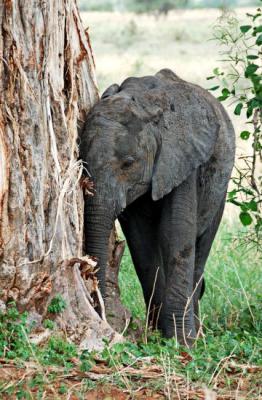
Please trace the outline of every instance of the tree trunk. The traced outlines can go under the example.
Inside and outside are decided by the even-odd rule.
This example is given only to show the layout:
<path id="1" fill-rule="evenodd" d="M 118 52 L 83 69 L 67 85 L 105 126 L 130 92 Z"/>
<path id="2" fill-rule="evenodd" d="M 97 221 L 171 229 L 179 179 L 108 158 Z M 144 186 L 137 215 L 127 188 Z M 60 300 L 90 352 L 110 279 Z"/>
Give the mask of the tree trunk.
<path id="1" fill-rule="evenodd" d="M 47 312 L 47 307 L 53 295 L 61 293 L 67 303 L 67 308 L 58 319 L 59 324 L 84 347 L 101 347 L 103 337 L 113 341 L 119 337 L 105 320 L 101 319 L 93 309 L 92 290 L 99 297 L 96 280 L 91 272 L 93 261 L 82 256 L 83 212 L 83 197 L 79 182 L 82 172 L 82 165 L 78 160 L 77 135 L 87 113 L 98 97 L 94 73 L 94 64 L 88 34 L 83 29 L 75 0 L 0 0 L 0 296 L 3 309 L 8 299 L 14 299 L 20 310 L 29 309 L 29 317 L 40 324 Z"/>

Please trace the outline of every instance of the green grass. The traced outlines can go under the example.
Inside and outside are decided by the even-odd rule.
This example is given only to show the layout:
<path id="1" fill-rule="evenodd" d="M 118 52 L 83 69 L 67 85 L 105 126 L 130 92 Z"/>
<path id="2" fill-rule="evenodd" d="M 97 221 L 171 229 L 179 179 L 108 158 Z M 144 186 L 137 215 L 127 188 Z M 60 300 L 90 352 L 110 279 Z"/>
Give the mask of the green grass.
<path id="1" fill-rule="evenodd" d="M 121 262 L 121 267 L 119 275 L 119 283 L 121 294 L 121 300 L 124 305 L 130 310 L 133 317 L 138 319 L 145 320 L 145 315 L 146 311 L 141 286 L 136 274 L 131 258 L 127 245 Z"/>
<path id="2" fill-rule="evenodd" d="M 244 382 L 246 388 L 242 399 L 258 399 L 260 378 L 258 367 L 262 362 L 261 347 L 261 260 L 255 250 L 247 252 L 244 247 L 238 247 L 234 239 L 236 230 L 223 224 L 214 243 L 205 273 L 206 291 L 201 303 L 201 320 L 203 324 L 204 336 L 198 340 L 194 348 L 188 349 L 178 345 L 174 339 L 166 340 L 157 333 L 151 333 L 146 341 L 143 335 L 136 343 L 128 340 L 124 343 L 117 344 L 110 348 L 106 346 L 102 353 L 88 352 L 80 352 L 76 345 L 68 342 L 65 337 L 54 334 L 45 345 L 40 347 L 29 343 L 30 328 L 26 323 L 26 314 L 20 315 L 13 304 L 8 305 L 7 314 L 0 314 L 0 357 L 18 368 L 28 368 L 28 362 L 35 362 L 39 367 L 28 378 L 9 385 L 1 381 L 1 367 L 0 371 L 0 397 L 13 395 L 22 399 L 32 398 L 32 393 L 37 392 L 40 399 L 47 385 L 53 387 L 57 396 L 67 394 L 72 383 L 61 376 L 68 376 L 77 369 L 79 384 L 77 398 L 84 398 L 84 393 L 96 387 L 96 383 L 84 378 L 83 374 L 88 373 L 96 363 L 111 368 L 112 372 L 99 381 L 99 385 L 113 384 L 133 392 L 141 385 L 148 390 L 172 392 L 172 376 L 177 375 L 184 377 L 186 383 L 178 389 L 185 390 L 186 385 L 205 385 L 218 388 L 222 394 L 228 391 L 241 391 L 240 382 Z M 120 282 L 123 303 L 130 309 L 134 318 L 142 320 L 141 324 L 145 326 L 145 308 L 141 288 L 135 273 L 128 250 L 126 250 L 122 263 Z M 132 376 L 119 374 L 120 369 L 130 365 L 136 369 L 158 366 L 165 370 L 165 378 L 144 381 Z M 53 328 L 51 320 L 46 320 L 47 327 Z M 59 297 L 58 312 L 63 301 Z"/>
<path id="3" fill-rule="evenodd" d="M 247 251 L 245 247 L 239 245 L 236 239 L 237 231 L 231 228 L 227 224 L 223 224 L 220 229 L 214 242 L 205 270 L 205 278 L 206 288 L 205 293 L 201 302 L 201 319 L 206 329 L 218 332 L 223 332 L 226 330 L 245 329 L 248 331 L 255 331 L 259 332 L 261 328 L 261 311 L 259 307 L 261 304 L 261 259 L 255 249 Z M 130 310 L 134 317 L 144 319 L 145 309 L 141 286 L 135 272 L 127 246 L 122 261 L 119 279 L 122 301 Z"/>
<path id="4" fill-rule="evenodd" d="M 164 340 L 154 334 L 150 339 L 147 346 L 138 346 L 135 350 L 140 349 L 143 356 L 148 355 L 158 358 L 159 363 L 162 355 L 166 352 L 171 361 L 172 368 L 181 372 L 192 380 L 196 380 L 208 384 L 221 361 L 226 358 L 238 364 L 250 364 L 261 365 L 262 361 L 261 286 L 261 259 L 255 250 L 247 251 L 245 247 L 239 245 L 235 239 L 237 231 L 224 223 L 221 228 L 215 240 L 205 271 L 206 290 L 200 306 L 204 337 L 199 339 L 193 349 L 187 351 L 192 359 L 184 367 L 178 365 L 177 360 L 181 348 L 178 349 L 174 340 Z M 126 249 L 120 275 L 120 285 L 123 303 L 129 308 L 135 318 L 145 318 L 145 309 L 140 285 L 136 276 L 128 250 Z M 124 353 L 120 351 L 122 358 Z"/>

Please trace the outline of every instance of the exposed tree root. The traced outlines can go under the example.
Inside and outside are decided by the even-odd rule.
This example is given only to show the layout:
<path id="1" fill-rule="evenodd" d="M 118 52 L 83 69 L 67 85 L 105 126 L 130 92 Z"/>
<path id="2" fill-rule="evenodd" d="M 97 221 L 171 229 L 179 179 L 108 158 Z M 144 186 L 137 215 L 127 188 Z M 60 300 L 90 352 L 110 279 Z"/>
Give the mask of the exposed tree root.
<path id="1" fill-rule="evenodd" d="M 67 334 L 70 339 L 79 345 L 80 349 L 98 350 L 104 348 L 104 338 L 111 344 L 123 340 L 122 336 L 113 330 L 105 318 L 101 318 L 96 309 L 101 310 L 101 316 L 105 315 L 102 297 L 98 288 L 98 283 L 94 273 L 94 268 L 96 264 L 92 258 L 86 257 L 80 258 L 75 258 L 67 260 L 60 264 L 56 272 L 52 278 L 52 291 L 51 295 L 55 296 L 58 292 L 62 296 L 66 303 L 66 308 L 60 316 L 56 318 L 56 322 Z"/>

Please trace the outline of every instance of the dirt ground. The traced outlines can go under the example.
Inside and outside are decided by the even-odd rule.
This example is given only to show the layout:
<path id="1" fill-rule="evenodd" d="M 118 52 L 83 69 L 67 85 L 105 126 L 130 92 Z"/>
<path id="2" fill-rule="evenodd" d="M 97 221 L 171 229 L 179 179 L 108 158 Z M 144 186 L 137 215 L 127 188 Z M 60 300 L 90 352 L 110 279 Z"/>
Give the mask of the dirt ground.
<path id="1" fill-rule="evenodd" d="M 254 386 L 253 382 L 255 375 L 261 374 L 261 367 L 246 366 L 245 374 L 232 371 L 227 378 L 232 381 L 230 391 L 227 387 L 223 377 L 216 379 L 216 386 L 214 390 L 208 389 L 203 384 L 191 383 L 184 377 L 174 374 L 163 381 L 157 381 L 166 374 L 158 365 L 153 365 L 140 369 L 123 367 L 117 371 L 102 365 L 97 365 L 88 372 L 81 372 L 77 366 L 66 373 L 62 367 L 43 367 L 34 362 L 28 362 L 20 366 L 0 358 L 0 387 L 5 388 L 5 393 L 0 395 L 1 400 L 16 400 L 20 399 L 47 400 L 162 400 L 166 399 L 173 400 L 251 400 L 258 399 L 255 394 L 258 388 Z M 110 375 L 119 373 L 119 388 L 110 383 Z M 104 382 L 90 387 L 90 381 L 94 384 L 99 379 L 104 379 Z"/>

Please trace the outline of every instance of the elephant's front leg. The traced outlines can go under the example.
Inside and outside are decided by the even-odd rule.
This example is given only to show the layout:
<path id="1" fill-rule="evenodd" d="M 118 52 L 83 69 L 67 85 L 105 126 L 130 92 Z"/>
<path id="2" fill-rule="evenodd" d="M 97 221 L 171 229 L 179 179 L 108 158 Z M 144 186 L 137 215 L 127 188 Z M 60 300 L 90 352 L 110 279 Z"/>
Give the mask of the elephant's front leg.
<path id="1" fill-rule="evenodd" d="M 165 277 L 158 249 L 158 234 L 160 202 L 157 205 L 151 198 L 151 194 L 147 193 L 127 207 L 125 211 L 120 215 L 119 220 L 127 241 L 128 245 L 136 271 L 142 287 L 150 324 L 155 328 L 157 324 L 158 317 L 163 303 L 162 299 L 164 294 L 165 282 Z"/>
<path id="2" fill-rule="evenodd" d="M 172 191 L 165 199 L 162 215 L 159 234 L 160 248 L 163 257 L 166 280 L 166 284 L 164 300 L 159 322 L 159 326 L 164 336 L 169 337 L 176 336 L 181 344 L 191 345 L 196 335 L 194 316 L 193 297 L 194 267 L 195 261 L 196 222 L 197 206 L 195 176 L 195 172 L 183 183 Z"/>

